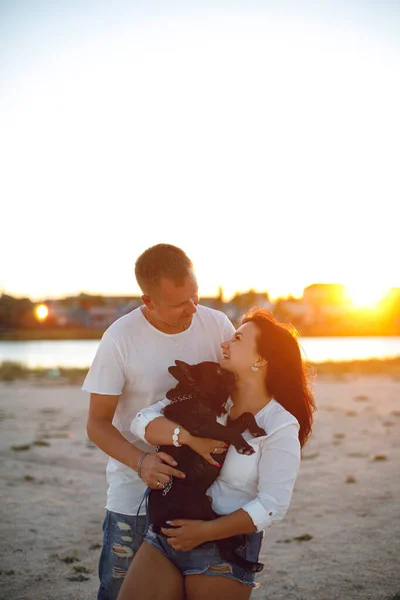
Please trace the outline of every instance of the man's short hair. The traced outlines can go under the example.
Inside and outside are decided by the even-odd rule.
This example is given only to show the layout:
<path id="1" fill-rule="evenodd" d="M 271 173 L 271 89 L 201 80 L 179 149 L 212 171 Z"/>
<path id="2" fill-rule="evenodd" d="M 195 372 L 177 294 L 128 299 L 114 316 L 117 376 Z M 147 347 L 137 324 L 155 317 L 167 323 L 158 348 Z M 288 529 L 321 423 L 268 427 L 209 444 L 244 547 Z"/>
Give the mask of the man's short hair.
<path id="1" fill-rule="evenodd" d="M 161 243 L 153 246 L 144 251 L 137 259 L 135 265 L 135 273 L 136 279 L 141 289 L 144 293 L 148 293 L 159 283 L 160 279 L 164 277 L 173 281 L 178 285 L 183 285 L 186 278 L 193 268 L 192 262 L 188 257 L 183 250 L 173 245 Z"/>

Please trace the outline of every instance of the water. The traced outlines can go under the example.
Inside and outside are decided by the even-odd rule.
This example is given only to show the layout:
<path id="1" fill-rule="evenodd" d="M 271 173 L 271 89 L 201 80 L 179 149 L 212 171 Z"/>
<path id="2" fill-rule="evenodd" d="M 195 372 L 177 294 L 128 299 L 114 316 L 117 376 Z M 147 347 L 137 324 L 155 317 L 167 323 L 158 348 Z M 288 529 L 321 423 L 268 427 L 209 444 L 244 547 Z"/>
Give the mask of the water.
<path id="1" fill-rule="evenodd" d="M 43 341 L 0 341 L 0 362 L 7 361 L 18 362 L 30 367 L 38 367 L 49 368 L 58 366 L 63 367 L 71 367 L 88 368 L 92 362 L 100 340 L 45 340 Z M 300 343 L 308 360 L 312 362 L 322 362 L 330 360 L 339 361 L 356 359 L 381 358 L 400 356 L 400 336 L 395 337 L 305 337 L 300 339 Z"/>

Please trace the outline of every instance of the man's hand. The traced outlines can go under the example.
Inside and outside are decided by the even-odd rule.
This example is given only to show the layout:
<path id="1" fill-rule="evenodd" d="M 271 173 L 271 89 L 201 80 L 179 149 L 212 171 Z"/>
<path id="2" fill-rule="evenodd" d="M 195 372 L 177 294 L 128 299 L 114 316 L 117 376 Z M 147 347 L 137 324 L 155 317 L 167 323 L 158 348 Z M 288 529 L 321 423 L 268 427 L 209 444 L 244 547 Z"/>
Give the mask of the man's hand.
<path id="1" fill-rule="evenodd" d="M 169 482 L 172 476 L 177 478 L 184 479 L 185 475 L 182 471 L 172 468 L 177 465 L 176 461 L 170 456 L 162 451 L 158 453 L 150 453 L 146 455 L 142 463 L 141 470 L 141 475 L 142 479 L 149 488 L 162 490 L 165 484 Z"/>
<path id="2" fill-rule="evenodd" d="M 206 438 L 196 437 L 189 434 L 188 439 L 185 443 L 195 452 L 201 456 L 210 464 L 217 467 L 221 467 L 219 463 L 215 461 L 211 454 L 220 454 L 225 453 L 229 445 L 222 441 Z"/>
<path id="3" fill-rule="evenodd" d="M 170 546 L 176 550 L 188 551 L 212 539 L 211 534 L 212 521 L 178 519 L 167 522 L 174 527 L 170 528 L 161 528 L 161 531 L 168 537 L 167 541 Z"/>

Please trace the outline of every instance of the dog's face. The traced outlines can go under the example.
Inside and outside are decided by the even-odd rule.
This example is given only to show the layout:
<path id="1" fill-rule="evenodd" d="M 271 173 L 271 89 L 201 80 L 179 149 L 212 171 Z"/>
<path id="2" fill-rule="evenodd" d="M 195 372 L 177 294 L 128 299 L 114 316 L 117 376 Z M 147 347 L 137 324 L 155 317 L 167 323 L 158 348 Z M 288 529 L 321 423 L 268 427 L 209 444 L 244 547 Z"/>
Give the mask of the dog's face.
<path id="1" fill-rule="evenodd" d="M 169 367 L 169 371 L 178 381 L 177 385 L 174 389 L 167 391 L 166 397 L 172 401 L 176 401 L 191 394 L 199 401 L 210 408 L 217 414 L 221 413 L 226 402 L 234 387 L 235 379 L 234 374 L 224 370 L 215 362 L 206 361 L 194 365 L 190 365 L 182 361 L 176 360 L 174 366 Z"/>

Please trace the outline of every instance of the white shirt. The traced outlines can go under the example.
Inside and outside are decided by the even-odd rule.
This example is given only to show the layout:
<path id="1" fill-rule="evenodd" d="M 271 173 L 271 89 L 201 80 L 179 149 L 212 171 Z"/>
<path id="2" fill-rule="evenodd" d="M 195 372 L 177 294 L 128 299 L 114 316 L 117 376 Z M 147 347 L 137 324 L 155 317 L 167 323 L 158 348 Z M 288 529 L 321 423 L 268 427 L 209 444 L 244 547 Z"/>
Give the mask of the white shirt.
<path id="1" fill-rule="evenodd" d="M 141 440 L 130 431 L 130 425 L 139 410 L 152 404 L 165 397 L 167 391 L 176 386 L 177 381 L 168 371 L 168 367 L 174 365 L 177 359 L 193 365 L 206 360 L 219 362 L 221 355 L 220 343 L 231 338 L 234 328 L 224 313 L 199 305 L 189 328 L 185 331 L 175 334 L 166 334 L 153 327 L 146 319 L 139 307 L 114 322 L 103 335 L 93 362 L 83 384 L 82 390 L 92 393 L 120 396 L 112 424 L 119 430 L 124 437 L 143 450 L 154 451 L 154 447 Z M 135 471 L 113 458 L 109 458 L 107 469 L 107 477 L 108 487 L 106 508 L 111 511 L 135 516 L 146 487 Z"/>
<path id="2" fill-rule="evenodd" d="M 207 492 L 212 498 L 212 505 L 215 512 L 221 515 L 228 514 L 241 508 L 248 513 L 259 532 L 285 516 L 289 506 L 300 463 L 300 445 L 298 436 L 299 424 L 295 417 L 273 399 L 255 415 L 256 423 L 266 431 L 267 435 L 254 439 L 247 430 L 243 433 L 244 439 L 254 448 L 255 453 L 249 456 L 239 454 L 233 446 L 229 447 L 226 458 L 216 481 L 212 484 Z M 131 424 L 131 431 L 141 439 L 145 441 L 145 430 L 149 422 L 161 415 L 161 409 L 171 401 L 165 399 L 148 408 L 140 411 Z M 229 399 L 227 405 L 228 411 L 233 403 Z"/>

